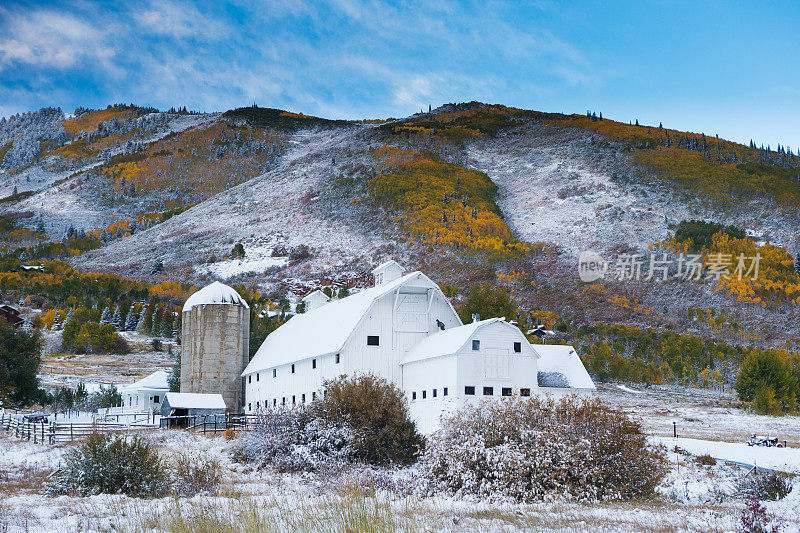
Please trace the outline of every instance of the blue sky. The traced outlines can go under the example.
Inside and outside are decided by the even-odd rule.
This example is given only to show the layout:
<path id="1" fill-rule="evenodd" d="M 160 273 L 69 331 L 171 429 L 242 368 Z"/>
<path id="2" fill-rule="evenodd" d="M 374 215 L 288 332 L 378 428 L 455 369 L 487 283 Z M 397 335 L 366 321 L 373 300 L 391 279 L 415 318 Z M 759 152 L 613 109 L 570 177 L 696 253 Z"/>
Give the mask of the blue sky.
<path id="1" fill-rule="evenodd" d="M 800 68 L 796 67 L 800 43 L 800 2 L 687 2 L 658 0 L 575 2 L 379 2 L 348 0 L 321 2 L 286 0 L 258 2 L 190 2 L 167 0 L 43 2 L 7 0 L 0 5 L 0 116 L 53 104 L 71 112 L 76 106 L 105 107 L 108 103 L 128 102 L 165 108 L 180 106 L 212 112 L 254 103 L 333 118 L 405 116 L 433 104 L 478 100 L 546 111 L 583 112 L 590 108 L 618 120 L 633 120 L 711 134 L 740 141 L 800 147 Z"/>

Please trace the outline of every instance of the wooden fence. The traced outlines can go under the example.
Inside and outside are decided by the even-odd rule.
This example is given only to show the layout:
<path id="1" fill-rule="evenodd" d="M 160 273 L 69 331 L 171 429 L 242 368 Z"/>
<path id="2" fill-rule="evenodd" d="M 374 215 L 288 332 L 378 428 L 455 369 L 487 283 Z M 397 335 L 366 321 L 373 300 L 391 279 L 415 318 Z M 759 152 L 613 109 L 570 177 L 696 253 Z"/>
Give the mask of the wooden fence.
<path id="1" fill-rule="evenodd" d="M 14 433 L 15 437 L 29 440 L 38 443 L 56 444 L 80 440 L 93 433 L 100 432 L 124 432 L 151 429 L 157 426 L 131 425 L 105 422 L 77 423 L 38 421 L 30 421 L 2 413 L 0 417 L 0 429 Z"/>
<path id="2" fill-rule="evenodd" d="M 123 432 L 138 431 L 156 428 L 177 428 L 215 435 L 229 429 L 239 430 L 252 428 L 257 422 L 258 415 L 206 415 L 161 417 L 159 424 L 135 425 L 122 423 L 99 421 L 88 423 L 75 423 L 55 421 L 29 421 L 19 415 L 15 416 L 5 413 L 0 413 L 0 430 L 13 432 L 15 437 L 29 440 L 36 443 L 58 444 L 80 440 L 95 432 Z"/>

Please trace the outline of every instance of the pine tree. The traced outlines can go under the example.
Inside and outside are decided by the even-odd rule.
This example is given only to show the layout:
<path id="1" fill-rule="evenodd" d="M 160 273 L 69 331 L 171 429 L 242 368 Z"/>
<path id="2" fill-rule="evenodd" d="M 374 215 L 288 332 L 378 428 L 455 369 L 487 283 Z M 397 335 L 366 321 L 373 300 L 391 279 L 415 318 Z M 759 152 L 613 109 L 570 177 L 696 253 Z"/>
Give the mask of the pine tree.
<path id="1" fill-rule="evenodd" d="M 173 325 L 172 336 L 174 338 L 179 339 L 181 334 L 181 314 L 177 313 L 173 321 Z"/>
<path id="2" fill-rule="evenodd" d="M 114 327 L 117 331 L 120 331 L 122 326 L 120 308 L 119 306 L 116 306 L 111 322 Z"/>
<path id="3" fill-rule="evenodd" d="M 110 307 L 106 306 L 101 315 L 100 323 L 101 325 L 110 324 L 111 314 Z"/>
<path id="4" fill-rule="evenodd" d="M 172 338 L 173 326 L 173 322 L 174 316 L 172 312 L 167 311 L 164 315 L 163 320 L 161 331 L 161 336 L 165 338 Z"/>
<path id="5" fill-rule="evenodd" d="M 132 331 L 136 329 L 138 324 L 138 314 L 135 310 L 133 304 L 129 309 L 125 324 L 125 330 Z"/>
<path id="6" fill-rule="evenodd" d="M 160 337 L 163 318 L 163 308 L 160 306 L 158 306 L 153 316 L 152 323 L 150 331 L 150 335 L 154 337 Z"/>
<path id="7" fill-rule="evenodd" d="M 144 334 L 150 335 L 153 323 L 153 306 L 149 304 L 143 312 L 143 316 L 139 330 Z"/>

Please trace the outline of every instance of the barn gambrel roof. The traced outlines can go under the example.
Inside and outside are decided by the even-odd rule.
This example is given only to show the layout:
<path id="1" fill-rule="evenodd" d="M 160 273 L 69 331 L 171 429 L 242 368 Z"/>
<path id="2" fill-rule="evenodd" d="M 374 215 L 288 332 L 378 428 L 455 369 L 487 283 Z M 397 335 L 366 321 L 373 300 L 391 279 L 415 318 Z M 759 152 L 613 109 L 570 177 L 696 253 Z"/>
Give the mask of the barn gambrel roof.
<path id="1" fill-rule="evenodd" d="M 341 351 L 346 342 L 369 311 L 376 300 L 411 283 L 420 284 L 427 289 L 441 292 L 438 286 L 424 274 L 420 272 L 412 272 L 393 281 L 355 293 L 342 299 L 333 301 L 317 309 L 294 316 L 268 336 L 242 374 L 245 375 L 310 358 L 317 357 Z M 442 298 L 449 303 L 442 293 Z"/>

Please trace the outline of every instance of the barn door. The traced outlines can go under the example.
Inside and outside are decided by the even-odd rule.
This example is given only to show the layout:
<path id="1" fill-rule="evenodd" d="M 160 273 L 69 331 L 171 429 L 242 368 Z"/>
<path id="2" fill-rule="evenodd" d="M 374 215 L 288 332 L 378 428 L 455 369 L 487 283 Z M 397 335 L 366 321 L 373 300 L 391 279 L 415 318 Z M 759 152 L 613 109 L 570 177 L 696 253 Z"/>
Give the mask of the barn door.
<path id="1" fill-rule="evenodd" d="M 399 294 L 396 301 L 395 310 L 394 331 L 399 332 L 428 332 L 427 307 L 427 294 Z"/>
<path id="2" fill-rule="evenodd" d="M 494 348 L 488 348 L 484 357 L 485 359 L 485 378 L 492 380 L 503 380 L 511 378 L 511 368 L 510 353 L 508 349 Z"/>

